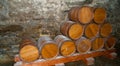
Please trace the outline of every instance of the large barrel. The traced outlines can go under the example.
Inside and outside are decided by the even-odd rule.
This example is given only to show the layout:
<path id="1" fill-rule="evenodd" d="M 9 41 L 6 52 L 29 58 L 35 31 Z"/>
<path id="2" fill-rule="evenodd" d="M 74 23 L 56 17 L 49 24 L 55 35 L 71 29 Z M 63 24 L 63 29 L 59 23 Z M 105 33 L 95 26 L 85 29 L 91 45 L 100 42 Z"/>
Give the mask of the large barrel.
<path id="1" fill-rule="evenodd" d="M 116 38 L 112 36 L 108 38 L 107 39 L 105 44 L 105 48 L 108 49 L 113 49 L 115 45 L 116 41 Z"/>
<path id="2" fill-rule="evenodd" d="M 43 36 L 39 38 L 38 42 L 38 46 L 40 53 L 42 56 L 42 58 L 47 59 L 53 58 L 57 56 L 58 54 L 58 46 L 57 45 L 50 37 L 46 36 Z"/>
<path id="3" fill-rule="evenodd" d="M 75 47 L 77 47 L 77 51 L 80 53 L 85 53 L 89 51 L 90 51 L 91 47 L 91 41 L 88 39 L 84 37 L 82 37 L 75 42 L 77 46 Z"/>
<path id="4" fill-rule="evenodd" d="M 65 22 L 61 25 L 60 30 L 63 35 L 67 36 L 72 39 L 74 40 L 78 39 L 82 36 L 83 32 L 83 26 L 77 23 L 75 23 L 71 21 L 67 21 Z"/>
<path id="5" fill-rule="evenodd" d="M 94 23 L 91 23 L 87 25 L 85 29 L 85 36 L 90 39 L 94 38 L 95 37 L 99 34 L 99 25 L 98 25 Z"/>
<path id="6" fill-rule="evenodd" d="M 27 62 L 31 62 L 37 60 L 39 57 L 39 51 L 36 45 L 35 46 L 35 42 L 31 39 L 27 38 L 24 38 L 21 43 L 20 45 L 20 49 L 19 53 L 22 60 L 23 61 Z"/>
<path id="7" fill-rule="evenodd" d="M 108 37 L 112 31 L 112 25 L 110 23 L 106 23 L 102 25 L 100 31 L 100 35 L 103 37 Z"/>
<path id="8" fill-rule="evenodd" d="M 99 50 L 103 48 L 104 46 L 104 42 L 105 44 L 104 38 L 97 37 L 97 39 L 96 37 L 93 41 L 92 39 L 92 50 Z"/>
<path id="9" fill-rule="evenodd" d="M 106 10 L 103 8 L 96 8 L 94 14 L 94 21 L 99 24 L 105 23 L 104 22 L 104 21 L 106 17 Z"/>
<path id="10" fill-rule="evenodd" d="M 76 46 L 74 42 L 70 39 L 62 35 L 57 35 L 59 36 L 56 36 L 54 40 L 56 40 L 54 41 L 58 44 L 59 48 L 59 51 L 61 55 L 65 56 L 69 56 L 73 54 L 76 50 Z"/>
<path id="11" fill-rule="evenodd" d="M 81 24 L 86 24 L 90 22 L 91 22 L 91 21 L 93 18 L 93 9 L 91 7 L 87 6 L 82 6 L 84 7 L 77 7 L 71 8 L 71 9 L 68 15 L 68 18 L 73 21 L 83 23 Z"/>
<path id="12" fill-rule="evenodd" d="M 81 23 L 85 24 L 90 23 L 93 18 L 93 9 L 92 8 L 87 6 L 82 6 L 84 7 L 81 7 L 78 13 L 78 19 Z"/>

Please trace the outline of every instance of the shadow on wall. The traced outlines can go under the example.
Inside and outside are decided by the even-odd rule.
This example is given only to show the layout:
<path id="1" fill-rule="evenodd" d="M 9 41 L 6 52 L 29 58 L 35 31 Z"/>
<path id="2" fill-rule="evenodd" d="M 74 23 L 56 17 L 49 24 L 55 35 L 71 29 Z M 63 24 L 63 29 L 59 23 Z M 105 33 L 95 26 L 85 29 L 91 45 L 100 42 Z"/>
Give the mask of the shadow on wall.
<path id="1" fill-rule="evenodd" d="M 0 62 L 0 66 L 14 66 L 15 61 L 14 63 L 14 61 L 10 61 L 8 62 L 3 62 L 5 63 Z"/>
<path id="2" fill-rule="evenodd" d="M 102 57 L 96 57 L 95 59 L 95 63 L 92 65 L 89 66 L 120 66 L 120 58 L 119 58 L 112 60 L 109 59 L 101 56 Z M 89 65 L 85 65 L 82 61 L 74 61 L 76 62 L 65 63 L 65 66 L 87 66 Z"/>

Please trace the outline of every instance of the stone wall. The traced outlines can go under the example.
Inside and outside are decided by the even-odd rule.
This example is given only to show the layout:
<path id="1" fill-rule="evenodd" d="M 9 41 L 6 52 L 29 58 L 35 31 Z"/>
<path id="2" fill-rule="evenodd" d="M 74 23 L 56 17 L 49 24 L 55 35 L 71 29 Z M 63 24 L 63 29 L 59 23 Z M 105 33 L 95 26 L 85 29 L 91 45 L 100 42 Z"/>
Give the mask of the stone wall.
<path id="1" fill-rule="evenodd" d="M 21 37 L 26 35 L 29 36 L 30 36 L 37 40 L 38 39 L 40 35 L 45 35 L 43 34 L 52 35 L 50 36 L 54 38 L 54 36 L 60 34 L 59 28 L 61 23 L 69 19 L 67 17 L 69 11 L 71 7 L 78 6 L 88 5 L 94 7 L 102 7 L 106 8 L 107 12 L 107 17 L 106 21 L 110 22 L 112 24 L 113 28 L 113 32 L 112 34 L 116 36 L 118 39 L 119 41 L 120 37 L 120 18 L 119 20 L 120 14 L 120 10 L 119 5 L 120 7 L 120 1 L 118 0 L 0 0 L 0 54 L 10 53 L 11 55 L 9 56 L 13 56 L 13 55 L 18 53 L 19 48 L 19 42 L 21 41 Z M 119 46 L 119 42 L 118 40 L 118 44 Z"/>

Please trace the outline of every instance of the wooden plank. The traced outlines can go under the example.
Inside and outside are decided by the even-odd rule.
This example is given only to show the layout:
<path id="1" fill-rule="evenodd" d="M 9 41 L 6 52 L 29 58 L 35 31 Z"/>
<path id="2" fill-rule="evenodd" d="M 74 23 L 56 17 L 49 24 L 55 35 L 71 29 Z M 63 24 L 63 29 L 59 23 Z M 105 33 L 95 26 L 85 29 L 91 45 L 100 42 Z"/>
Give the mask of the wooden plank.
<path id="1" fill-rule="evenodd" d="M 64 63 L 76 61 L 86 59 L 84 58 L 95 57 L 100 56 L 104 56 L 111 53 L 117 51 L 114 49 L 112 49 L 110 50 L 97 51 L 93 51 L 89 53 L 83 54 L 78 54 L 78 53 L 73 55 L 73 56 L 66 57 L 58 56 L 57 58 L 48 60 L 40 61 L 38 60 L 34 62 L 31 62 L 31 65 L 34 66 L 36 65 L 43 66 L 56 65 L 54 64 Z M 20 66 L 25 66 L 23 64 Z M 58 58 L 59 57 L 61 58 Z"/>

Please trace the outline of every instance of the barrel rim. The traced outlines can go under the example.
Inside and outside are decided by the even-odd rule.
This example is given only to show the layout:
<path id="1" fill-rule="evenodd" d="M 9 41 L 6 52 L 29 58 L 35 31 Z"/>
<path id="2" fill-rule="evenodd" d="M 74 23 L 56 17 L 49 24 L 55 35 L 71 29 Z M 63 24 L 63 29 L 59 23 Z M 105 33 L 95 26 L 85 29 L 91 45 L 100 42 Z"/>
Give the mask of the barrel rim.
<path id="1" fill-rule="evenodd" d="M 59 48 L 59 51 L 62 51 L 61 50 L 61 46 L 65 43 L 63 42 L 69 41 L 74 43 L 75 49 L 73 52 L 66 56 L 65 57 L 73 55 L 76 51 L 76 46 L 74 41 L 70 40 L 65 40 L 67 41 L 62 42 Z M 61 52 L 58 52 L 63 56 L 64 56 Z"/>
<path id="2" fill-rule="evenodd" d="M 35 45 L 36 44 L 32 42 L 31 44 L 26 44 L 21 46 L 21 44 L 19 47 L 20 49 L 27 45 L 30 45 L 38 47 Z M 32 45 L 32 43 L 33 43 L 33 44 Z"/>
<path id="3" fill-rule="evenodd" d="M 21 42 L 19 44 L 21 45 L 19 47 L 20 49 L 24 47 L 25 45 L 32 45 L 37 47 L 37 43 L 34 39 L 27 37 L 23 37 Z M 28 42 L 27 44 L 25 43 Z M 30 44 L 28 44 L 28 43 L 29 43 Z"/>

